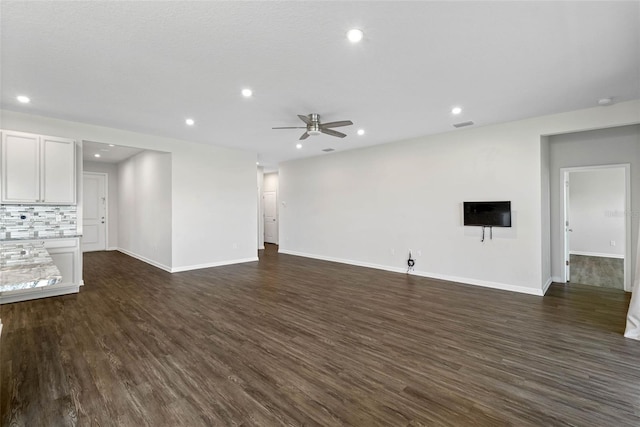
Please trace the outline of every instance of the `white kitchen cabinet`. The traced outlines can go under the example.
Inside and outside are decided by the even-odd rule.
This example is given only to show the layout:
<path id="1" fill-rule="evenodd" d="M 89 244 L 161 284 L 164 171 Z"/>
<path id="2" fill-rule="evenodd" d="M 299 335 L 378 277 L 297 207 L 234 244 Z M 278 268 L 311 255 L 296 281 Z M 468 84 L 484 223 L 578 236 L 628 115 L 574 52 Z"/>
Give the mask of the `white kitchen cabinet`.
<path id="1" fill-rule="evenodd" d="M 73 238 L 71 239 L 56 239 L 44 240 L 44 246 L 58 268 L 62 276 L 62 281 L 55 285 L 48 287 L 51 289 L 66 287 L 73 285 L 80 285 L 81 279 L 81 257 L 79 247 L 79 238 Z"/>
<path id="2" fill-rule="evenodd" d="M 51 137 L 12 131 L 2 131 L 2 151 L 1 197 L 2 203 L 12 204 L 76 204 L 76 174 L 75 141 L 63 138 Z"/>

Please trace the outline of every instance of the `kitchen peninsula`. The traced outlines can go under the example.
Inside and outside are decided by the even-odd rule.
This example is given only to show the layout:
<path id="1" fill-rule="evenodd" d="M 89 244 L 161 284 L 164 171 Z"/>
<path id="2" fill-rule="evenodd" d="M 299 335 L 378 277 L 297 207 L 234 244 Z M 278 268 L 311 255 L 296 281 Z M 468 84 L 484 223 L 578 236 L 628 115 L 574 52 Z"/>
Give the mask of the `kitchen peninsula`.
<path id="1" fill-rule="evenodd" d="M 4 292 L 37 288 L 49 286 L 58 284 L 62 279 L 62 275 L 42 243 L 35 242 L 21 243 L 10 242 L 12 243 L 4 243 L 0 245 L 0 292 Z"/>

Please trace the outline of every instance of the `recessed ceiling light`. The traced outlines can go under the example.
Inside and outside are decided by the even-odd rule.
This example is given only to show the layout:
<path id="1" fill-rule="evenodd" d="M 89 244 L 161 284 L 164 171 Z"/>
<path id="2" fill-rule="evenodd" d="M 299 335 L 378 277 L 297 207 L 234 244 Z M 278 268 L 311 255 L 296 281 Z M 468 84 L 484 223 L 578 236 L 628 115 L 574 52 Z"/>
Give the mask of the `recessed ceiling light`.
<path id="1" fill-rule="evenodd" d="M 356 43 L 360 42 L 363 38 L 364 34 L 362 30 L 354 28 L 355 29 L 351 29 L 347 32 L 347 36 L 348 40 L 352 43 Z"/>
<path id="2" fill-rule="evenodd" d="M 302 148 L 302 144 L 300 143 L 299 142 L 296 146 L 297 149 L 301 149 Z"/>
<path id="3" fill-rule="evenodd" d="M 609 97 L 605 97 L 607 98 L 602 98 L 598 100 L 598 104 L 601 106 L 607 106 L 612 104 L 613 102 L 613 98 Z"/>
<path id="4" fill-rule="evenodd" d="M 251 97 L 253 94 L 252 90 L 248 88 L 245 88 L 244 90 L 243 88 L 241 92 L 244 97 Z"/>
<path id="5" fill-rule="evenodd" d="M 195 122 L 193 119 L 189 118 L 188 117 L 185 121 L 186 124 L 190 126 L 192 126 L 196 123 Z"/>
<path id="6" fill-rule="evenodd" d="M 30 98 L 26 96 L 22 95 L 20 95 L 15 98 L 21 103 L 28 103 L 30 102 Z"/>
<path id="7" fill-rule="evenodd" d="M 256 161 L 256 165 L 259 165 L 260 164 L 259 161 Z"/>
<path id="8" fill-rule="evenodd" d="M 109 144 L 109 147 L 115 147 L 115 145 L 113 144 Z"/>
<path id="9" fill-rule="evenodd" d="M 460 107 L 454 107 L 453 109 L 452 107 L 451 113 L 455 115 L 457 115 L 461 113 L 462 112 L 462 108 Z"/>
<path id="10" fill-rule="evenodd" d="M 96 153 L 95 155 L 94 153 L 94 157 L 99 158 L 101 157 L 101 155 Z"/>
<path id="11" fill-rule="evenodd" d="M 358 135 L 361 136 L 365 134 L 365 130 L 363 129 L 359 129 L 357 132 Z"/>

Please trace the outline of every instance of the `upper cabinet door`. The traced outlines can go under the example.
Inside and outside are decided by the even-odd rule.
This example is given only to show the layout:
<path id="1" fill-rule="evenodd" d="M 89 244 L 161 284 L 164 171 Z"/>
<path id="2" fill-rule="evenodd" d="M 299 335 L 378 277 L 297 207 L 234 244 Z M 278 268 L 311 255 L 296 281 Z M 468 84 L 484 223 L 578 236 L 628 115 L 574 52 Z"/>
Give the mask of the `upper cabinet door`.
<path id="1" fill-rule="evenodd" d="M 43 136 L 40 143 L 41 155 L 41 186 L 40 193 L 42 202 L 50 204 L 75 204 L 75 189 L 76 178 L 75 171 L 75 141 L 61 138 L 47 137 Z"/>
<path id="2" fill-rule="evenodd" d="M 39 135 L 16 132 L 2 132 L 2 173 L 1 198 L 3 203 L 37 203 L 41 201 L 40 194 L 40 164 Z"/>

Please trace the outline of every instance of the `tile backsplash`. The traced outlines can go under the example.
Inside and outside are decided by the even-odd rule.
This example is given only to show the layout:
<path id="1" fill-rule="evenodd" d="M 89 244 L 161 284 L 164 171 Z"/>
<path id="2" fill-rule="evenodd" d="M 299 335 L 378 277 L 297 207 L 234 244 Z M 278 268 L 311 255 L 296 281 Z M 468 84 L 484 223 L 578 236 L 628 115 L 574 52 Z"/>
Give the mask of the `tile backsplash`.
<path id="1" fill-rule="evenodd" d="M 77 206 L 21 205 L 0 205 L 0 240 L 11 239 L 58 237 L 73 236 L 77 234 Z"/>

